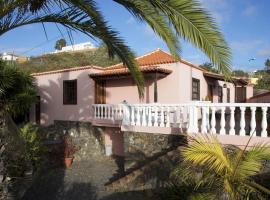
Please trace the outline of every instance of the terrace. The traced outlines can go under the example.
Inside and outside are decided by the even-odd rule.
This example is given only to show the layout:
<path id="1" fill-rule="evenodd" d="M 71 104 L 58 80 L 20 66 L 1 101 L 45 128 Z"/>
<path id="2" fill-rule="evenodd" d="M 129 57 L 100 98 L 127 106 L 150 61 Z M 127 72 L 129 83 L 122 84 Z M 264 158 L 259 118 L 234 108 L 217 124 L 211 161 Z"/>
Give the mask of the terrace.
<path id="1" fill-rule="evenodd" d="M 187 133 L 189 135 L 209 134 L 216 135 L 223 144 L 232 144 L 242 146 L 247 143 L 252 134 L 252 138 L 250 145 L 260 142 L 270 142 L 270 117 L 268 111 L 270 104 L 262 103 L 214 103 L 203 101 L 205 102 L 194 102 L 179 104 L 161 104 L 157 103 L 149 104 L 97 104 L 93 105 L 94 112 L 93 123 L 96 126 L 119 127 L 123 131 L 143 132 L 148 133 L 173 134 Z"/>

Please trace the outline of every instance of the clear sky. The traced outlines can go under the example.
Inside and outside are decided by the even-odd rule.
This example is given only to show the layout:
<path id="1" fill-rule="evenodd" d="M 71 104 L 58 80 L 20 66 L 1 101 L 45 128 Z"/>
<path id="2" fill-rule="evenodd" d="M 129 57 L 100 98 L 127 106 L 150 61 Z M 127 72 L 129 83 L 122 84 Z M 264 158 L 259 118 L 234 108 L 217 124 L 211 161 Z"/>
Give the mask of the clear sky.
<path id="1" fill-rule="evenodd" d="M 217 21 L 224 35 L 232 50 L 233 56 L 233 68 L 251 71 L 263 68 L 265 59 L 270 58 L 270 18 L 269 14 L 270 0 L 200 0 L 202 3 L 210 12 Z M 109 0 L 98 0 L 99 6 L 111 26 L 115 28 L 126 41 L 129 46 L 139 55 L 149 52 L 158 48 L 167 49 L 166 45 L 157 37 L 147 25 L 137 22 L 125 9 Z M 30 25 L 16 29 L 0 37 L 0 52 L 9 51 L 30 56 L 37 55 L 54 50 L 55 41 L 61 37 L 61 35 L 54 24 L 46 24 L 46 29 L 49 36 L 49 40 L 46 39 L 42 26 L 38 25 Z M 196 64 L 200 64 L 209 60 L 200 51 L 194 48 L 189 44 L 182 41 L 181 44 L 182 48 L 181 57 Z M 86 36 L 80 33 L 73 33 L 75 43 L 85 42 L 90 41 L 98 46 L 98 42 L 92 40 Z M 255 58 L 255 61 L 248 62 L 250 58 Z M 68 36 L 65 35 L 67 41 L 69 41 Z"/>

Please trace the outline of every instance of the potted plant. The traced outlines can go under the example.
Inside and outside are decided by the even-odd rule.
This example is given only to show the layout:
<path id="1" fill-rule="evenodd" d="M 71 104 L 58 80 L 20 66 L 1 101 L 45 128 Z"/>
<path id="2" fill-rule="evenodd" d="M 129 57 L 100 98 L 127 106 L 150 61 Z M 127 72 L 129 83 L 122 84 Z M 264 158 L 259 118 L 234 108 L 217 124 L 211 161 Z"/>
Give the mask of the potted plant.
<path id="1" fill-rule="evenodd" d="M 75 152 L 78 150 L 76 146 L 73 144 L 72 139 L 71 137 L 67 135 L 68 136 L 64 136 L 63 144 L 64 146 L 64 164 L 66 168 L 70 167 L 72 165 L 74 157 Z"/>

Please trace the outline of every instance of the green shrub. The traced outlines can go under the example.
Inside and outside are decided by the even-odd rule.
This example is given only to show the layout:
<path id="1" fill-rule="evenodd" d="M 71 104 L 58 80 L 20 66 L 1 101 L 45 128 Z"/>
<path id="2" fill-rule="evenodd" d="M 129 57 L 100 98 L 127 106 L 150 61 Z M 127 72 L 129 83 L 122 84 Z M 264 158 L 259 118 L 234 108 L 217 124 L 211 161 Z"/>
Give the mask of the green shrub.
<path id="1" fill-rule="evenodd" d="M 43 143 L 42 144 L 41 138 L 39 134 L 39 128 L 31 123 L 29 123 L 25 125 L 20 129 L 20 134 L 24 141 L 25 141 L 26 147 L 26 152 L 24 156 L 25 160 L 31 162 L 31 163 L 33 167 L 36 171 L 44 159 L 45 154 L 47 150 L 47 149 Z"/>

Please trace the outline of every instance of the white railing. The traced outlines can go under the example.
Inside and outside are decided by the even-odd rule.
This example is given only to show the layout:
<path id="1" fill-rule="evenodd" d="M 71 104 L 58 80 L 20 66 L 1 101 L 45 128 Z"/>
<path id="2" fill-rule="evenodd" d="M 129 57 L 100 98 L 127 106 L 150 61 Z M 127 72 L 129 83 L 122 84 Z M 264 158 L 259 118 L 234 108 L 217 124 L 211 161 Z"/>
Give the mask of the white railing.
<path id="1" fill-rule="evenodd" d="M 220 103 L 198 102 L 190 102 L 192 103 L 180 104 L 120 104 L 116 105 L 104 104 L 98 104 L 94 105 L 94 118 L 98 119 L 117 120 L 122 120 L 122 125 L 152 127 L 158 127 L 179 128 L 180 131 L 191 133 L 207 133 L 225 135 L 238 135 L 242 136 L 249 135 L 255 131 L 257 136 L 267 137 L 268 119 L 270 118 L 268 115 L 268 110 L 270 104 L 252 103 Z"/>
<path id="2" fill-rule="evenodd" d="M 117 120 L 122 120 L 123 118 L 123 113 L 124 115 L 123 108 L 123 104 L 95 104 L 93 105 L 94 111 L 94 117 L 95 119 L 110 120 L 114 121 Z"/>

